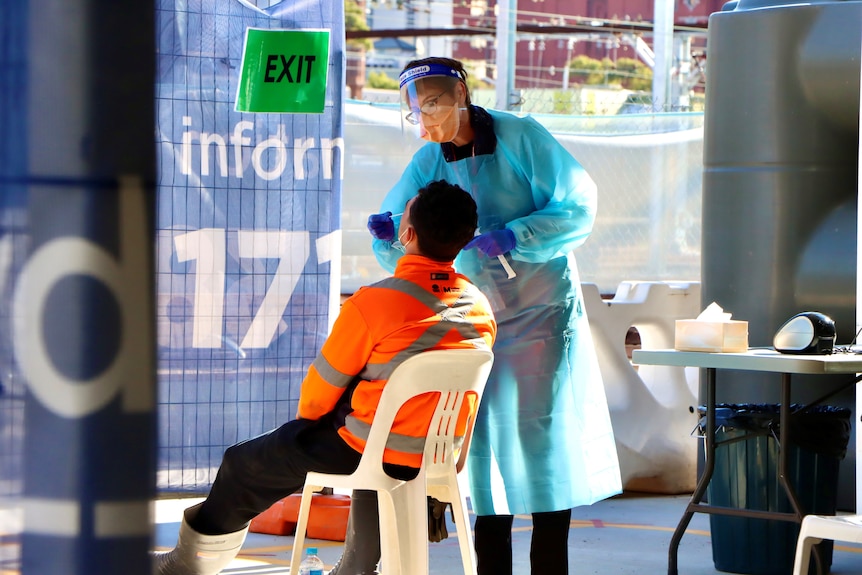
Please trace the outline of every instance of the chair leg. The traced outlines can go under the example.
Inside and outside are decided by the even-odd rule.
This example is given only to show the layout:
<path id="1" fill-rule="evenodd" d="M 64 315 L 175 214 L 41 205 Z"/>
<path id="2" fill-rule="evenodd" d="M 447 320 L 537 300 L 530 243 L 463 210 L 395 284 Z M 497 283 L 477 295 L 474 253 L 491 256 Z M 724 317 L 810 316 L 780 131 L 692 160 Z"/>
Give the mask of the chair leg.
<path id="1" fill-rule="evenodd" d="M 428 575 L 429 564 L 428 557 L 428 535 L 427 502 L 424 481 L 413 480 L 404 483 L 392 491 L 378 493 L 381 525 L 382 560 L 381 571 L 387 575 Z M 396 515 L 395 509 L 400 510 Z"/>
<path id="2" fill-rule="evenodd" d="M 475 553 L 470 523 L 468 517 L 468 511 L 465 498 L 459 492 L 452 494 L 451 502 L 459 543 L 464 571 L 465 575 L 476 575 L 477 571 Z"/>
<path id="3" fill-rule="evenodd" d="M 459 478 L 454 469 L 451 469 L 446 477 L 436 477 L 427 484 L 428 495 L 451 504 L 453 516 L 456 527 L 463 567 L 465 575 L 477 575 L 477 561 L 466 499 L 462 494 Z"/>
<path id="4" fill-rule="evenodd" d="M 813 545 L 820 543 L 822 539 L 806 535 L 804 532 L 801 532 L 797 544 L 794 563 L 793 575 L 808 575 L 809 569 L 809 564 Z"/>
<path id="5" fill-rule="evenodd" d="M 302 491 L 302 495 L 298 514 L 291 559 L 289 575 L 299 575 L 299 566 L 303 557 L 304 542 L 313 494 L 319 487 L 310 485 L 305 485 Z"/>
<path id="6" fill-rule="evenodd" d="M 381 551 L 380 571 L 389 575 L 409 575 L 409 571 L 403 573 L 401 569 L 402 562 L 400 550 L 400 541 L 404 535 L 398 532 L 397 523 L 397 515 L 392 495 L 389 491 L 382 490 L 377 492 L 378 496 L 378 505 Z"/>

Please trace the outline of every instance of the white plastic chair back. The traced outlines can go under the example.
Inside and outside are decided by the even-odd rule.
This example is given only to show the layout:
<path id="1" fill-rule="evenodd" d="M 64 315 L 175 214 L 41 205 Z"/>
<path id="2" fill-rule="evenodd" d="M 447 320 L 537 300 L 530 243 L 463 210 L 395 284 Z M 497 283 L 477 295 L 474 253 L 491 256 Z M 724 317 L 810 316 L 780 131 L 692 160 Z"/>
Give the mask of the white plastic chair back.
<path id="1" fill-rule="evenodd" d="M 862 543 L 862 515 L 825 516 L 817 515 L 806 515 L 802 521 L 796 547 L 793 575 L 809 575 L 809 564 L 813 546 L 825 539 L 836 541 Z"/>
<path id="2" fill-rule="evenodd" d="M 467 517 L 466 501 L 459 490 L 455 468 L 454 444 L 456 421 L 466 394 L 472 391 L 480 401 L 493 361 L 493 354 L 489 351 L 470 349 L 426 351 L 406 360 L 394 370 L 383 391 L 360 463 L 352 474 L 342 475 L 309 472 L 303 488 L 289 575 L 298 575 L 312 494 L 325 487 L 372 490 L 377 491 L 380 522 L 382 571 L 387 575 L 428 575 L 428 526 L 426 494 L 452 504 L 465 574 L 475 575 L 476 569 L 471 530 Z M 382 455 L 394 418 L 403 404 L 415 396 L 438 391 L 440 396 L 426 439 L 423 459 L 419 474 L 413 481 L 403 481 L 389 477 L 384 471 Z M 471 425 L 466 433 L 473 433 Z"/>

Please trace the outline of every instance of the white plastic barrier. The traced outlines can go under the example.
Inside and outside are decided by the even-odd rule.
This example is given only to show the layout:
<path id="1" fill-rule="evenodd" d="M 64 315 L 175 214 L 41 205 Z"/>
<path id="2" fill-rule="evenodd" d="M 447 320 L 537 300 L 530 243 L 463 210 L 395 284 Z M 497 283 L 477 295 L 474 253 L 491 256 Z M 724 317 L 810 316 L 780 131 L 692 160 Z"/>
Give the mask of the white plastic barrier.
<path id="1" fill-rule="evenodd" d="M 700 282 L 633 282 L 620 283 L 613 298 L 603 300 L 596 284 L 582 284 L 585 304 L 606 390 L 619 458 L 623 485 L 626 490 L 671 494 L 691 492 L 696 485 L 697 441 L 691 434 L 697 423 L 698 370 L 691 368 L 660 366 L 632 366 L 626 352 L 626 335 L 631 327 L 636 328 L 640 336 L 642 349 L 673 348 L 675 319 L 695 318 L 700 310 Z"/>

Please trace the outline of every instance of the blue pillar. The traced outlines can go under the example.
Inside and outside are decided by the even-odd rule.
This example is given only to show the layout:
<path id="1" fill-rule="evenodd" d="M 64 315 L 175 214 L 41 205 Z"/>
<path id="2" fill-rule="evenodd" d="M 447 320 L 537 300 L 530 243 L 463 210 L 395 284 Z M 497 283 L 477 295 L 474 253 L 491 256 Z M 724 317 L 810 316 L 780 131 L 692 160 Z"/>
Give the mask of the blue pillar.
<path id="1" fill-rule="evenodd" d="M 155 165 L 154 116 L 154 4 L 139 0 L 49 0 L 38 2 L 3 2 L 1 61 L 17 63 L 17 74 L 4 72 L 0 95 L 15 104 L 0 106 L 0 137 L 7 143 L 1 149 L 0 195 L 23 200 L 14 205 L 0 203 L 0 216 L 14 212 L 26 220 L 21 228 L 27 245 L 0 300 L 12 310 L 7 326 L 17 373 L 23 382 L 23 448 L 19 505 L 22 512 L 21 571 L 24 575 L 149 575 L 150 522 L 149 505 L 155 491 L 155 381 L 153 283 L 153 233 Z"/>

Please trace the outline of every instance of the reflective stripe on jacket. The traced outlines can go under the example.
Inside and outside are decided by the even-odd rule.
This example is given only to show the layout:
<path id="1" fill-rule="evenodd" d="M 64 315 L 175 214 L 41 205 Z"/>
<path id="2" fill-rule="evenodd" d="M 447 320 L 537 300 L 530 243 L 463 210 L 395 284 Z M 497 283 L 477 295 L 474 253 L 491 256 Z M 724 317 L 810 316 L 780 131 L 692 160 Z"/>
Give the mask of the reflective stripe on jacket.
<path id="1" fill-rule="evenodd" d="M 399 260 L 394 276 L 360 289 L 346 300 L 320 353 L 312 364 L 302 385 L 298 417 L 316 419 L 336 409 L 345 391 L 349 391 L 349 411 L 340 423 L 339 435 L 357 451 L 362 451 L 383 388 L 396 367 L 410 356 L 433 349 L 473 348 L 490 349 L 496 334 L 496 324 L 487 299 L 466 277 L 455 272 L 451 263 L 441 263 L 421 256 L 407 255 Z M 416 467 L 420 465 L 425 436 L 437 402 L 437 393 L 413 399 L 401 409 L 396 417 L 383 459 L 389 463 Z M 471 400 L 459 420 L 457 433 L 462 435 L 468 413 L 474 414 L 477 406 Z"/>

